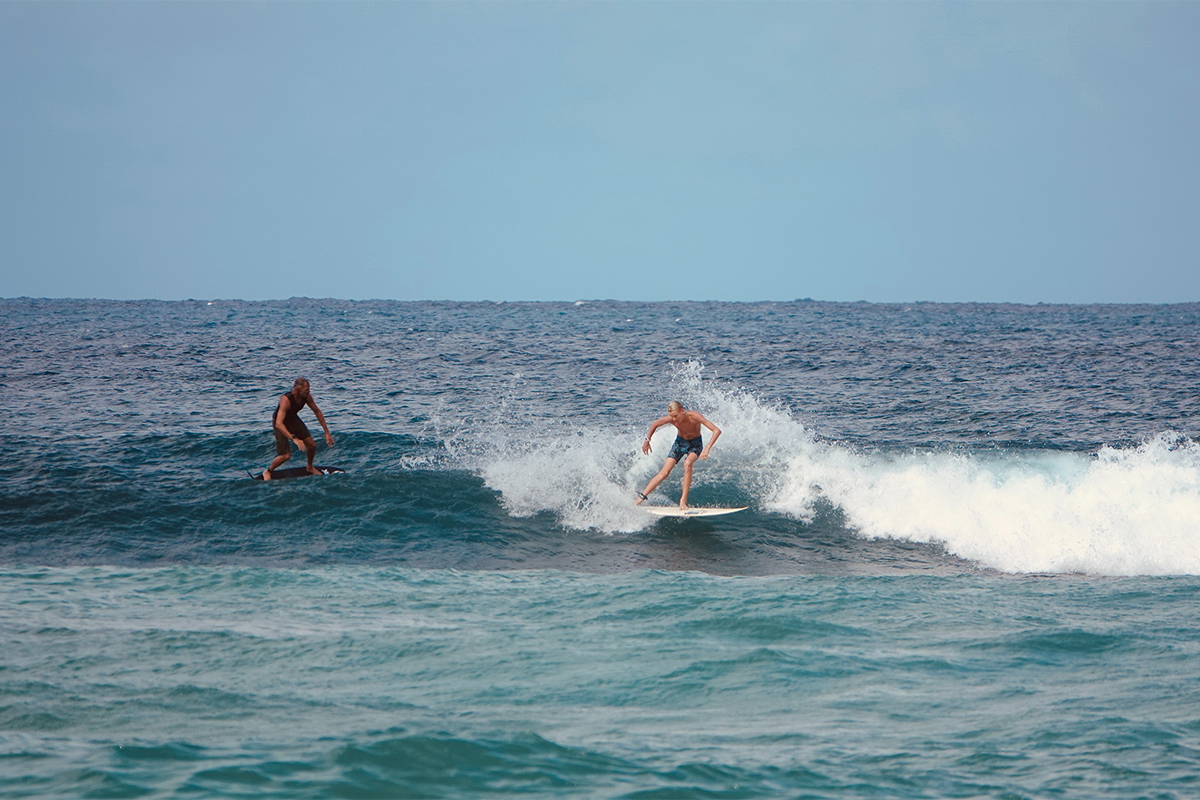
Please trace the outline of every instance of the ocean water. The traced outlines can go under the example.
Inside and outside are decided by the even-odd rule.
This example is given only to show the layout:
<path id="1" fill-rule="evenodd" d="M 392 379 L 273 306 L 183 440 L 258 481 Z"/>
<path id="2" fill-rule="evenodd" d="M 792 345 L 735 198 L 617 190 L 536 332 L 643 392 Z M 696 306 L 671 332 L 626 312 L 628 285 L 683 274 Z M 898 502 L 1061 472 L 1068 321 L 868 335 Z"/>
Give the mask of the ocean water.
<path id="1" fill-rule="evenodd" d="M 127 302 L 0 299 L 0 409 L 7 457 L 0 464 L 0 797 L 614 797 L 995 798 L 1197 797 L 1200 786 L 1200 305 L 1076 306 L 668 303 Z M 693 505 L 749 505 L 741 514 L 703 520 L 659 520 L 632 506 L 633 495 L 657 470 L 674 433 L 660 432 L 649 458 L 638 450 L 646 428 L 672 398 L 701 411 L 724 431 L 710 459 L 696 466 Z M 276 398 L 305 374 L 337 440 L 316 459 L 347 474 L 263 484 L 249 479 L 273 458 L 270 417 Z M 657 505 L 678 501 L 678 473 L 650 498 Z"/>

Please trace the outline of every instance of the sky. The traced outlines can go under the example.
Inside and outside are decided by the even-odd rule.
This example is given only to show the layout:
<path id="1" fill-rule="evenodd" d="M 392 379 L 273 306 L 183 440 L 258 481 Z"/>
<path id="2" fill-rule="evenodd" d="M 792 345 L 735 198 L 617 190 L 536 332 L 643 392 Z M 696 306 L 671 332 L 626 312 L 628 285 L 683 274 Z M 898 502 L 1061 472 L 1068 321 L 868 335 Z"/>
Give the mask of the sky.
<path id="1" fill-rule="evenodd" d="M 265 2 L 0 2 L 0 296 L 279 300 L 292 296 L 413 300 L 771 300 L 1128 303 L 1200 302 L 1200 2 L 903 2 Z"/>

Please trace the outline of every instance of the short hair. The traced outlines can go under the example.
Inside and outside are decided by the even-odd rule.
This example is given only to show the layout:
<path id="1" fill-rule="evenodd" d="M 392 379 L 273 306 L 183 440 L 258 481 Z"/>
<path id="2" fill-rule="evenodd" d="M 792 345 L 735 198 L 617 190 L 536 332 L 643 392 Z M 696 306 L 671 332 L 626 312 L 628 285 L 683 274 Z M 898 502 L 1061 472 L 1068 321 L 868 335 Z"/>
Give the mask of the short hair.
<path id="1" fill-rule="evenodd" d="M 684 405 L 680 402 L 676 400 L 673 400 L 669 402 L 667 407 L 669 411 L 685 410 Z"/>
<path id="2" fill-rule="evenodd" d="M 300 385 L 309 386 L 310 384 L 309 380 L 305 377 L 301 376 L 295 379 L 293 386 L 293 388 L 299 387 Z"/>

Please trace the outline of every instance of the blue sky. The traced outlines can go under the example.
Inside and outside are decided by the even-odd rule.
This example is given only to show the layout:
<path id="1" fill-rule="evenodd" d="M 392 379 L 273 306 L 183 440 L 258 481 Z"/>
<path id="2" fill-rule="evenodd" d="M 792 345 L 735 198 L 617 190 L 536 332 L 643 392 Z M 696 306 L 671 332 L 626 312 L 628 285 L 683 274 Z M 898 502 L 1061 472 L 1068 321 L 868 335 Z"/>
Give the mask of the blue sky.
<path id="1" fill-rule="evenodd" d="M 1084 302 L 1200 302 L 1200 3 L 757 3 L 753 2 L 657 3 L 0 3 L 0 296 L 250 299 L 309 297 L 485 300 L 793 300 Z"/>

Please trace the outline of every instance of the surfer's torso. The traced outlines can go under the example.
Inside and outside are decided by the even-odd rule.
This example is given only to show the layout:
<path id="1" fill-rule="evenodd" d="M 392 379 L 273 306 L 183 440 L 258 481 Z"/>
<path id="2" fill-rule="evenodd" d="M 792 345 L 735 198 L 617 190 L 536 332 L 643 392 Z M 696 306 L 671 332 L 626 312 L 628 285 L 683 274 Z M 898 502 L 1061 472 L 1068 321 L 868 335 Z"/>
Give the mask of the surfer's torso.
<path id="1" fill-rule="evenodd" d="M 701 434 L 701 424 L 699 420 L 700 416 L 697 412 L 683 411 L 674 415 L 669 415 L 671 424 L 676 428 L 678 438 L 686 440 L 692 440 L 700 438 Z"/>
<path id="2" fill-rule="evenodd" d="M 283 426 L 295 436 L 302 438 L 311 436 L 306 426 L 298 417 L 298 413 L 307 402 L 307 397 L 300 399 L 295 396 L 294 391 L 289 391 L 280 400 L 275 413 L 276 418 L 285 397 L 289 402 L 289 407 L 284 413 Z"/>

